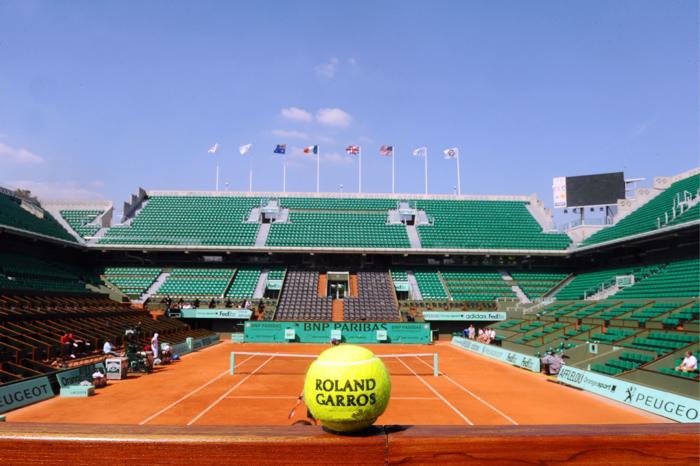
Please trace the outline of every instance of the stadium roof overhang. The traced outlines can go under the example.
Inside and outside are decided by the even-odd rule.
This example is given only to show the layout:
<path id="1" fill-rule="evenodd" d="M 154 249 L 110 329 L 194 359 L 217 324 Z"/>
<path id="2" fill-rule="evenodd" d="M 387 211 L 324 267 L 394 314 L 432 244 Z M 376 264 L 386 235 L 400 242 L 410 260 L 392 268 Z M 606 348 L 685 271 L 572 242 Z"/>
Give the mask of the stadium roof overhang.
<path id="1" fill-rule="evenodd" d="M 87 246 L 91 249 L 98 249 L 105 252 L 110 251 L 137 251 L 190 252 L 245 253 L 286 254 L 371 254 L 396 255 L 420 255 L 491 256 L 551 256 L 562 257 L 571 255 L 571 250 L 542 250 L 510 249 L 452 249 L 422 248 L 418 249 L 408 248 L 348 248 L 326 247 L 267 247 L 233 246 L 193 245 L 116 245 L 112 244 L 106 245 L 99 244 Z"/>
<path id="2" fill-rule="evenodd" d="M 8 233 L 14 235 L 30 239 L 35 241 L 40 240 L 55 244 L 61 245 L 65 247 L 69 247 L 81 249 L 85 248 L 85 245 L 78 242 L 74 242 L 61 239 L 50 236 L 24 230 L 5 225 L 0 225 L 0 235 Z"/>
<path id="3" fill-rule="evenodd" d="M 571 251 L 575 254 L 581 254 L 594 251 L 596 252 L 611 248 L 618 247 L 622 245 L 630 246 L 639 245 L 645 242 L 676 237 L 690 233 L 692 235 L 693 231 L 697 231 L 700 226 L 700 219 L 666 227 L 659 229 L 615 239 L 586 246 L 578 247 Z M 699 240 L 696 232 L 695 234 L 695 241 Z"/>

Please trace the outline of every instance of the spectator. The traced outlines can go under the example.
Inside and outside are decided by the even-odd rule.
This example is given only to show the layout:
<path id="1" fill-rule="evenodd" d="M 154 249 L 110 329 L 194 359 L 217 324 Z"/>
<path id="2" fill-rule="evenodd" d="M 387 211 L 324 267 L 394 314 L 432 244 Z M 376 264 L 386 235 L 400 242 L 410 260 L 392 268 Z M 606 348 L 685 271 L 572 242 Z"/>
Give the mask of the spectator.
<path id="1" fill-rule="evenodd" d="M 468 330 L 468 337 L 470 340 L 474 340 L 475 338 L 476 331 L 472 323 L 469 327 Z"/>
<path id="2" fill-rule="evenodd" d="M 158 358 L 159 356 L 159 349 L 158 332 L 154 333 L 152 338 L 151 341 L 151 349 L 153 353 L 153 358 Z"/>
<path id="3" fill-rule="evenodd" d="M 109 338 L 105 338 L 105 342 L 103 346 L 103 354 L 107 355 L 118 356 L 119 356 L 119 354 L 113 350 L 113 346 L 109 340 Z"/>
<path id="4" fill-rule="evenodd" d="M 554 357 L 552 352 L 551 351 L 547 351 L 545 355 L 541 358 L 541 362 L 542 370 L 545 374 L 550 375 L 550 366 L 554 361 Z"/>
<path id="5" fill-rule="evenodd" d="M 698 370 L 697 364 L 698 364 L 697 358 L 693 355 L 691 351 L 686 351 L 685 356 L 682 362 L 679 366 L 675 368 L 676 371 L 680 371 L 685 373 L 690 372 L 694 372 Z"/>
<path id="6" fill-rule="evenodd" d="M 484 341 L 484 332 L 483 328 L 480 328 L 478 331 L 477 341 L 483 343 Z"/>
<path id="7" fill-rule="evenodd" d="M 62 357 L 66 358 L 70 356 L 74 357 L 73 354 L 73 347 L 71 342 L 70 333 L 66 332 L 60 337 L 61 353 Z"/>
<path id="8" fill-rule="evenodd" d="M 495 329 L 491 328 L 489 328 L 489 342 L 491 343 L 495 341 L 496 339 L 496 333 Z"/>

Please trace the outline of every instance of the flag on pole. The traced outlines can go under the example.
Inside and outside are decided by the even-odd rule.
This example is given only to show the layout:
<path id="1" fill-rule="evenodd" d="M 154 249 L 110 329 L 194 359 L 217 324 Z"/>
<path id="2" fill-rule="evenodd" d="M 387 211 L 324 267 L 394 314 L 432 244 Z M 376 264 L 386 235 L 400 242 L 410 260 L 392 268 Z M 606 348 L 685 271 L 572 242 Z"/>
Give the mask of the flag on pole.
<path id="1" fill-rule="evenodd" d="M 394 147 L 392 146 L 382 145 L 379 150 L 379 154 L 382 156 L 392 157 L 394 154 Z"/>
<path id="2" fill-rule="evenodd" d="M 286 144 L 277 144 L 273 152 L 276 154 L 285 154 L 286 152 Z"/>
<path id="3" fill-rule="evenodd" d="M 414 156 L 423 156 L 423 157 L 427 156 L 427 147 L 423 146 L 425 147 L 421 147 L 414 150 L 413 153 Z"/>
<path id="4" fill-rule="evenodd" d="M 459 155 L 459 150 L 456 146 L 452 148 L 446 149 L 443 152 L 445 160 L 446 159 L 454 159 L 458 157 Z"/>
<path id="5" fill-rule="evenodd" d="M 303 153 L 308 154 L 318 154 L 318 146 L 316 145 L 312 145 L 314 146 L 308 146 L 303 149 Z"/>
<path id="6" fill-rule="evenodd" d="M 239 147 L 239 151 L 241 155 L 244 155 L 249 152 L 252 146 L 252 144 L 244 144 L 246 145 L 242 145 Z"/>
<path id="7" fill-rule="evenodd" d="M 219 148 L 219 144 L 217 143 L 216 143 L 208 149 L 208 153 L 215 154 L 218 152 Z"/>
<path id="8" fill-rule="evenodd" d="M 348 155 L 358 155 L 360 152 L 360 146 L 352 145 L 348 146 L 347 146 L 345 150 Z"/>

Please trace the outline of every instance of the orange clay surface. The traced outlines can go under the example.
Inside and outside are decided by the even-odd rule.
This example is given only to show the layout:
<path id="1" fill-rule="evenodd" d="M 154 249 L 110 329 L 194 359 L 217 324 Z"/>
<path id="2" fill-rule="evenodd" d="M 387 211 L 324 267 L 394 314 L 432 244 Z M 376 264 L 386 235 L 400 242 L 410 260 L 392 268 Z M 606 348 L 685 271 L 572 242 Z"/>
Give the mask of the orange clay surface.
<path id="1" fill-rule="evenodd" d="M 238 344 L 225 342 L 183 357 L 181 361 L 158 368 L 153 374 L 136 376 L 120 381 L 112 381 L 90 398 L 55 398 L 7 413 L 7 422 L 73 423 L 165 425 L 287 425 L 306 418 L 306 408 L 302 403 L 290 420 L 289 415 L 302 391 L 305 371 L 313 359 L 294 359 L 264 356 L 236 356 L 236 375 L 229 375 L 230 352 L 235 351 L 307 354 L 318 354 L 329 346 L 314 344 Z M 433 377 L 432 368 L 418 358 L 384 359 L 392 377 L 392 395 L 387 411 L 378 419 L 377 424 L 447 425 L 605 424 L 671 422 L 664 419 L 551 381 L 545 376 L 503 364 L 440 342 L 434 345 L 365 345 L 377 354 L 430 353 L 439 352 L 440 377 Z"/>

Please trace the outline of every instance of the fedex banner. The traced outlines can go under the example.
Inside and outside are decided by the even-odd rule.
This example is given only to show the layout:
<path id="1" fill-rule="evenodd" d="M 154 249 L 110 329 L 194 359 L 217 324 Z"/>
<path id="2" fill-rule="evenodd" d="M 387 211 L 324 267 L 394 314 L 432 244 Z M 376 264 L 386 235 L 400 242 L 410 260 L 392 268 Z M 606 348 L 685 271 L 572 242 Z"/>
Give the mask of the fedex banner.
<path id="1" fill-rule="evenodd" d="M 535 372 L 540 372 L 540 359 L 536 357 L 531 356 L 511 351 L 491 345 L 484 344 L 471 340 L 460 337 L 453 337 L 451 344 L 465 350 L 480 354 L 493 359 L 499 360 L 508 364 L 526 369 Z"/>
<path id="2" fill-rule="evenodd" d="M 558 375 L 557 380 L 562 383 L 582 389 L 639 409 L 649 412 L 683 423 L 695 423 L 700 421 L 698 414 L 700 410 L 700 401 L 637 384 L 572 367 L 564 366 Z"/>

